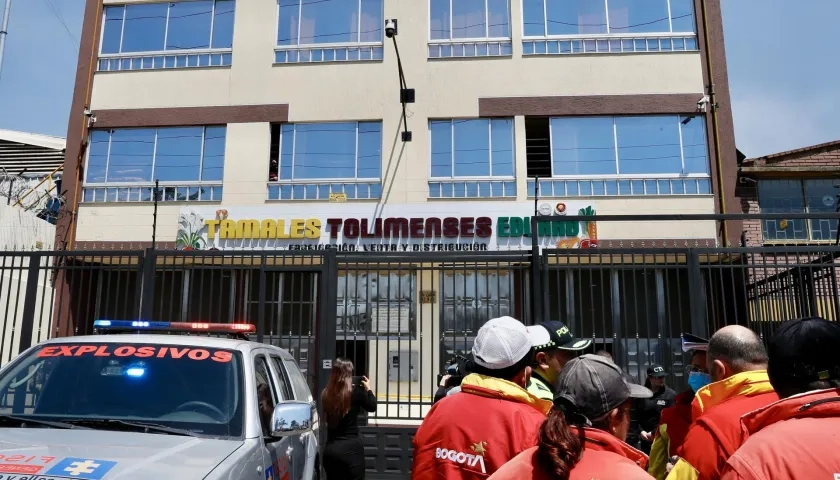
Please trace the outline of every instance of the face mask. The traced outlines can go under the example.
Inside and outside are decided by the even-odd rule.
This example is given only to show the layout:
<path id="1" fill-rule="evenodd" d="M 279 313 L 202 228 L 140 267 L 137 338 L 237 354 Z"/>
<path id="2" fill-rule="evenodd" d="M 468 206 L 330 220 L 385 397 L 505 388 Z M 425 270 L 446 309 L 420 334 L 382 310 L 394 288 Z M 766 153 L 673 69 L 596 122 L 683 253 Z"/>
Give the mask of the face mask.
<path id="1" fill-rule="evenodd" d="M 711 383 L 711 378 L 709 374 L 701 372 L 690 372 L 688 378 L 688 384 L 693 391 L 696 392 L 703 387 Z"/>

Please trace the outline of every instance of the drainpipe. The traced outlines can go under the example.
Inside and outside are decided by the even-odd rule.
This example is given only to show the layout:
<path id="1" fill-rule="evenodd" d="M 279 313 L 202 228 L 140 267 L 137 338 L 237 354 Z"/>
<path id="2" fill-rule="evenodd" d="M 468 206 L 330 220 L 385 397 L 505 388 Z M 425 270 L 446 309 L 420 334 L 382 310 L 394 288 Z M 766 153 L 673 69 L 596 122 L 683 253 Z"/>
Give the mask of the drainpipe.
<path id="1" fill-rule="evenodd" d="M 722 169 L 722 161 L 718 126 L 716 94 L 714 85 L 713 66 L 710 49 L 709 32 L 707 19 L 706 0 L 700 0 L 701 5 L 704 34 L 705 54 L 705 58 L 707 69 L 707 87 L 709 98 L 709 105 L 711 109 L 712 123 L 712 132 L 714 140 L 714 149 L 716 158 L 719 208 L 721 214 L 726 214 L 726 205 L 724 187 L 724 179 Z M 725 220 L 721 222 L 721 236 L 722 243 L 725 247 L 729 241 L 727 224 Z"/>
<path id="2" fill-rule="evenodd" d="M 2 68 L 6 37 L 8 33 L 8 27 L 10 14 L 11 4 L 12 0 L 6 0 L 3 14 L 2 21 L 0 21 L 0 73 L 2 73 Z"/>

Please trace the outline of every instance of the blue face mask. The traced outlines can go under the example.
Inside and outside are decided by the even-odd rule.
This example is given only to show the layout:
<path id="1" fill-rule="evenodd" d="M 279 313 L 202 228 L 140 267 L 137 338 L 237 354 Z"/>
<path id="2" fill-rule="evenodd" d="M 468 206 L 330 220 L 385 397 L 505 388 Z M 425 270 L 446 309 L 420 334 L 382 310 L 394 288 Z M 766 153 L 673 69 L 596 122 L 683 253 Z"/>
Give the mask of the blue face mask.
<path id="1" fill-rule="evenodd" d="M 700 389 L 707 385 L 711 383 L 711 378 L 709 374 L 701 372 L 690 372 L 688 378 L 688 384 L 693 391 L 696 392 Z"/>

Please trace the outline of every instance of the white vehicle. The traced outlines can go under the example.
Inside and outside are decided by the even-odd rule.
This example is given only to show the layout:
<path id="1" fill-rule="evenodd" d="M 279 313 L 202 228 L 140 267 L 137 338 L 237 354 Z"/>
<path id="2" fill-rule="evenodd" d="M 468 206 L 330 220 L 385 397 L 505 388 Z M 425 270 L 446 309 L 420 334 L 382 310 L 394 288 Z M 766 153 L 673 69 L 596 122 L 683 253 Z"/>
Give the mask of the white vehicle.
<path id="1" fill-rule="evenodd" d="M 64 479 L 203 479 L 310 480 L 318 477 L 318 416 L 307 382 L 291 355 L 283 349 L 247 340 L 246 333 L 255 331 L 254 325 L 97 320 L 94 325 L 100 335 L 58 338 L 33 346 L 0 371 L 0 480 Z M 207 332 L 226 333 L 232 338 L 213 338 Z"/>

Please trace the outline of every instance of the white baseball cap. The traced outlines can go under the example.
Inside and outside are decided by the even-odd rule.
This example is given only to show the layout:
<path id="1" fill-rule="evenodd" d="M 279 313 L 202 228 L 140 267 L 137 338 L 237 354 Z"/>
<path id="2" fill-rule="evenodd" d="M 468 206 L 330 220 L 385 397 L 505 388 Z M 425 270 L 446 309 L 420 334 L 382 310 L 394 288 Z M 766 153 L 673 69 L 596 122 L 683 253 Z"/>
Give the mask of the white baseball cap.
<path id="1" fill-rule="evenodd" d="M 476 364 L 491 370 L 498 370 L 507 368 L 516 364 L 528 355 L 532 348 L 532 344 L 528 330 L 520 321 L 508 316 L 492 319 L 487 322 L 479 329 L 472 348 L 472 356 Z"/>

